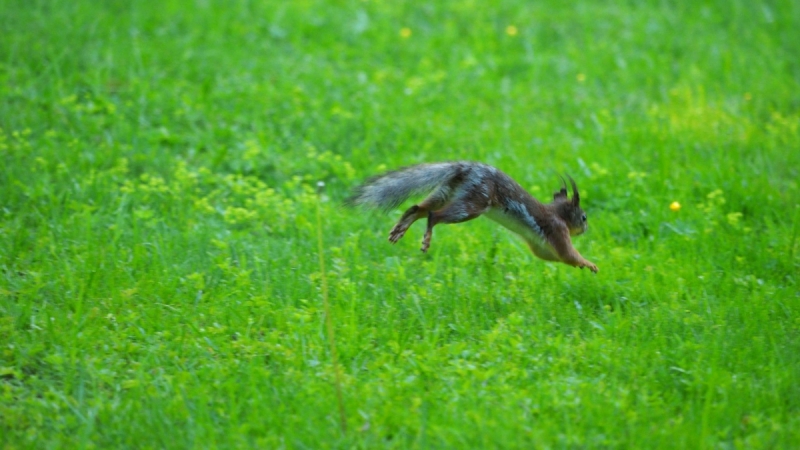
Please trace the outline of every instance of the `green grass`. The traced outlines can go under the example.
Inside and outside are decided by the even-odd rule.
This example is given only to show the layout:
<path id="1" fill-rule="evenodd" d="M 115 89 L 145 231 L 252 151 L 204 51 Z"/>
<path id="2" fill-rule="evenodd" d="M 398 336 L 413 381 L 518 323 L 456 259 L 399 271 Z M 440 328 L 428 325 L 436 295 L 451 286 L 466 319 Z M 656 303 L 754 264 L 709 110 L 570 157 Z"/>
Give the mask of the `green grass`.
<path id="1" fill-rule="evenodd" d="M 296 1 L 77 1 L 2 0 L 0 22 L 0 442 L 2 448 L 354 448 L 800 448 L 800 186 L 800 7 L 796 1 L 482 2 Z M 598 275 L 536 260 L 515 237 L 484 219 L 437 229 L 429 256 L 418 253 L 423 225 L 418 223 L 396 247 L 385 240 L 400 212 L 387 216 L 340 207 L 350 188 L 382 170 L 415 163 L 450 159 L 478 160 L 498 166 L 544 201 L 559 187 L 558 173 L 570 173 L 578 182 L 591 227 L 575 246 L 601 269 Z M 322 207 L 325 257 L 348 430 L 341 432 L 323 309 L 317 243 L 316 182 L 327 183 Z"/>

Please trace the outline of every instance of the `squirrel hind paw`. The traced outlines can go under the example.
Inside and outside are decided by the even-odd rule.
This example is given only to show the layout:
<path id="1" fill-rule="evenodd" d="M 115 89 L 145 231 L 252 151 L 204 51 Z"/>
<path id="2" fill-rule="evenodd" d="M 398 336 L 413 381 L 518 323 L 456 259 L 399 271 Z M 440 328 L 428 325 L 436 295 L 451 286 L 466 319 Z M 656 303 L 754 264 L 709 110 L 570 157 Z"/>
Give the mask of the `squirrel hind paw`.
<path id="1" fill-rule="evenodd" d="M 403 227 L 395 226 L 390 232 L 390 234 L 388 240 L 393 244 L 400 240 L 404 235 L 406 231 L 406 228 L 401 228 Z"/>
<path id="2" fill-rule="evenodd" d="M 423 238 L 422 242 L 421 249 L 420 249 L 422 253 L 427 253 L 429 248 L 430 248 L 430 241 L 431 241 L 430 237 L 427 233 Z"/>

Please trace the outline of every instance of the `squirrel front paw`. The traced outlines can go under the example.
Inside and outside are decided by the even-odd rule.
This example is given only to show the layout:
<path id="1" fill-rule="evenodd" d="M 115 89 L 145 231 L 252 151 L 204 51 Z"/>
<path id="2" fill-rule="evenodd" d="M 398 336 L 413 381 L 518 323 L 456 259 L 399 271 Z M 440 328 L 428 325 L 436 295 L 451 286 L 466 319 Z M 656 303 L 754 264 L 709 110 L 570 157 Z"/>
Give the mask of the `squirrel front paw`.
<path id="1" fill-rule="evenodd" d="M 597 273 L 598 271 L 598 269 L 596 265 L 595 264 L 588 261 L 585 261 L 581 267 L 582 268 L 584 267 L 588 267 L 593 273 Z"/>

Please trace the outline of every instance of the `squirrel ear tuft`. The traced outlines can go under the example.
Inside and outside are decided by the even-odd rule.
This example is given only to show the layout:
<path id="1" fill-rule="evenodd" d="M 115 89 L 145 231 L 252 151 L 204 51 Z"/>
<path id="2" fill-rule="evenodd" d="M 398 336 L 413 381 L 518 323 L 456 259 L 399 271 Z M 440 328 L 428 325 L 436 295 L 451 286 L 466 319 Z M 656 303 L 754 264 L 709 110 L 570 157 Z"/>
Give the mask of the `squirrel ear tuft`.
<path id="1" fill-rule="evenodd" d="M 579 195 L 578 189 L 574 180 L 571 176 L 568 175 L 572 188 L 573 192 L 572 200 L 572 204 L 577 207 L 579 207 L 580 198 Z"/>
<path id="2" fill-rule="evenodd" d="M 569 198 L 568 197 L 566 186 L 566 182 L 563 177 L 560 177 L 562 181 L 562 186 L 560 190 L 556 192 L 555 192 L 553 197 L 554 201 L 565 201 Z"/>

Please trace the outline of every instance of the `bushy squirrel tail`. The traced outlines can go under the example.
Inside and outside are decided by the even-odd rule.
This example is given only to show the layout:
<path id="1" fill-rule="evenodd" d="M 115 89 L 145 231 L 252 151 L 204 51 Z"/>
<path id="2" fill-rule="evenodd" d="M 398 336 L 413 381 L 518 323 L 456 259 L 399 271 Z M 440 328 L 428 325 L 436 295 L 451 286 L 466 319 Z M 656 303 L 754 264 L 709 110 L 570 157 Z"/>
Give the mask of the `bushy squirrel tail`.
<path id="1" fill-rule="evenodd" d="M 456 163 L 432 163 L 415 165 L 384 173 L 368 179 L 365 183 L 355 189 L 354 194 L 346 200 L 346 204 L 354 206 L 362 205 L 387 211 L 395 208 L 411 196 L 428 193 L 438 186 L 449 181 L 458 174 L 460 169 Z"/>

